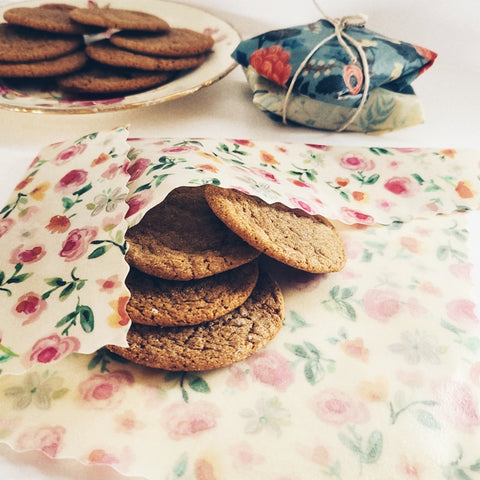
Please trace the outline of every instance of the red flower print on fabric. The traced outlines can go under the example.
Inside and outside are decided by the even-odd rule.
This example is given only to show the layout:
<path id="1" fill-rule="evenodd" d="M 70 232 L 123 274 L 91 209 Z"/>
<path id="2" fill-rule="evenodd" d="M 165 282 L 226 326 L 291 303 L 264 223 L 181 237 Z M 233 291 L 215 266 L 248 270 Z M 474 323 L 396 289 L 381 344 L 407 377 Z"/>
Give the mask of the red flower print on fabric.
<path id="1" fill-rule="evenodd" d="M 62 215 L 55 215 L 50 218 L 49 224 L 44 227 L 52 233 L 64 233 L 70 228 L 71 224 L 70 220 L 66 216 Z"/>
<path id="2" fill-rule="evenodd" d="M 290 76 L 292 68 L 289 63 L 290 57 L 290 52 L 286 51 L 281 46 L 275 45 L 267 48 L 262 48 L 254 51 L 250 57 L 250 64 L 256 71 L 260 75 L 284 87 Z"/>
<path id="3" fill-rule="evenodd" d="M 401 308 L 401 302 L 397 291 L 393 290 L 370 289 L 365 294 L 363 300 L 363 305 L 368 316 L 380 322 L 385 323 L 398 314 Z"/>
<path id="4" fill-rule="evenodd" d="M 61 165 L 69 161 L 74 157 L 83 153 L 87 147 L 87 144 L 77 144 L 69 147 L 63 150 L 57 155 L 53 161 L 53 163 L 57 165 Z"/>
<path id="5" fill-rule="evenodd" d="M 392 193 L 404 197 L 408 197 L 412 196 L 418 192 L 419 188 L 417 183 L 413 182 L 410 178 L 406 177 L 391 177 L 384 185 L 385 188 Z"/>
<path id="6" fill-rule="evenodd" d="M 94 374 L 80 384 L 78 388 L 80 396 L 85 403 L 97 409 L 106 409 L 118 406 L 121 402 L 124 396 L 126 387 L 133 384 L 135 380 L 131 372 L 123 369 L 103 374 Z"/>
<path id="7" fill-rule="evenodd" d="M 139 158 L 134 162 L 129 165 L 127 169 L 127 172 L 130 176 L 130 181 L 133 181 L 138 179 L 144 172 L 148 166 L 150 161 L 149 159 L 145 158 Z"/>
<path id="8" fill-rule="evenodd" d="M 34 263 L 40 260 L 45 256 L 46 252 L 45 248 L 41 245 L 34 245 L 30 247 L 25 247 L 23 243 L 17 247 L 11 252 L 10 261 L 11 264 L 26 263 Z"/>
<path id="9" fill-rule="evenodd" d="M 13 313 L 20 318 L 24 319 L 21 325 L 25 325 L 31 323 L 37 319 L 43 310 L 44 311 L 47 307 L 47 302 L 41 298 L 41 296 L 33 292 L 29 292 L 19 297 L 19 298 L 13 310 Z"/>
<path id="10" fill-rule="evenodd" d="M 340 166 L 346 169 L 353 171 L 367 171 L 375 169 L 375 163 L 371 159 L 367 159 L 363 157 L 361 153 L 349 152 L 340 158 Z"/>
<path id="11" fill-rule="evenodd" d="M 59 254 L 62 257 L 67 261 L 73 261 L 78 259 L 85 254 L 91 241 L 93 241 L 97 234 L 97 227 L 84 227 L 86 228 L 75 229 L 70 232 L 67 238 L 62 245 L 62 249 Z"/>
<path id="12" fill-rule="evenodd" d="M 80 186 L 84 184 L 87 178 L 88 174 L 85 170 L 79 169 L 74 169 L 69 172 L 60 179 L 55 186 L 54 189 L 56 192 L 60 192 L 66 194 L 71 193 Z"/>
<path id="13" fill-rule="evenodd" d="M 262 383 L 273 386 L 275 388 L 280 391 L 285 391 L 293 383 L 294 379 L 293 373 L 286 359 L 276 352 L 265 350 L 249 358 L 247 361 L 251 368 L 253 377 Z"/>
<path id="14" fill-rule="evenodd" d="M 336 389 L 326 389 L 318 392 L 313 399 L 312 406 L 314 412 L 319 419 L 324 422 L 332 425 L 341 426 L 347 424 L 356 424 L 365 423 L 369 421 L 370 416 L 369 412 L 363 403 L 357 401 L 347 393 Z"/>
<path id="15" fill-rule="evenodd" d="M 189 404 L 177 403 L 168 407 L 164 416 L 164 425 L 170 438 L 174 440 L 180 440 L 187 437 L 196 436 L 205 431 L 216 428 L 218 418 L 220 413 L 216 405 L 212 403 L 203 401 L 198 402 Z"/>
<path id="16" fill-rule="evenodd" d="M 40 450 L 48 456 L 52 458 L 56 457 L 58 449 L 62 446 L 64 436 L 66 431 L 64 427 L 60 426 L 52 426 L 44 425 L 46 426 L 33 427 L 23 432 L 16 441 L 16 448 L 19 450 Z"/>
<path id="17" fill-rule="evenodd" d="M 343 78 L 344 82 L 348 89 L 351 95 L 355 95 L 359 93 L 362 87 L 363 83 L 363 73 L 361 68 L 355 65 L 345 65 L 343 73 Z"/>
<path id="18" fill-rule="evenodd" d="M 352 209 L 345 207 L 341 207 L 341 216 L 343 221 L 348 224 L 372 225 L 374 224 L 375 220 L 372 216 Z"/>
<path id="19" fill-rule="evenodd" d="M 56 361 L 79 350 L 80 344 L 79 340 L 74 337 L 61 337 L 55 333 L 49 336 L 38 340 L 33 346 L 26 359 L 28 364 L 40 363 L 44 364 Z"/>
<path id="20" fill-rule="evenodd" d="M 129 199 L 125 202 L 128 204 L 129 208 L 125 216 L 127 218 L 135 214 L 147 205 L 151 200 L 153 196 L 152 192 L 150 190 L 146 191 L 142 191 L 141 193 L 134 195 Z"/>

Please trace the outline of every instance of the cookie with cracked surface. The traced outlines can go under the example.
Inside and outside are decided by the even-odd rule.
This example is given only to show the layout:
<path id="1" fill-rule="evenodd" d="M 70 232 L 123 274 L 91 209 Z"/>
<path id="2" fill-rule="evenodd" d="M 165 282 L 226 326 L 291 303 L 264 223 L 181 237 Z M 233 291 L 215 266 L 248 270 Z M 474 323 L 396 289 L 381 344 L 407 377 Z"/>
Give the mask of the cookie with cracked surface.
<path id="1" fill-rule="evenodd" d="M 128 69 L 121 69 L 111 68 L 107 66 L 89 65 L 79 71 L 66 75 L 57 78 L 57 83 L 60 88 L 65 91 L 75 93 L 110 94 L 133 92 L 139 91 L 160 86 L 168 82 L 172 76 L 166 72 L 151 72 Z"/>
<path id="2" fill-rule="evenodd" d="M 53 33 L 39 31 L 5 23 L 0 23 L 0 62 L 27 62 L 50 59 L 62 56 L 70 53 L 84 46 L 83 37 L 78 35 L 61 35 Z"/>
<path id="3" fill-rule="evenodd" d="M 258 263 L 254 261 L 247 264 L 220 274 L 197 280 L 185 281 L 166 280 L 144 274 L 135 269 L 131 269 L 127 277 L 126 284 L 131 293 L 131 297 L 127 305 L 127 313 L 133 322 L 146 325 L 177 326 L 194 325 L 213 320 L 228 313 L 243 304 L 250 295 L 258 279 Z"/>
<path id="4" fill-rule="evenodd" d="M 89 44 L 86 48 L 86 52 L 89 57 L 100 63 L 118 67 L 124 67 L 152 71 L 176 71 L 190 69 L 197 67 L 203 63 L 206 59 L 206 55 L 200 55 L 185 57 L 174 58 L 160 57 L 136 53 L 116 47 L 107 40 L 102 40 Z"/>
<path id="5" fill-rule="evenodd" d="M 280 203 L 269 204 L 258 197 L 245 194 L 236 190 L 223 188 L 212 185 L 207 185 L 205 193 L 206 200 L 215 214 L 234 232 L 255 248 L 276 260 L 295 268 L 312 273 L 327 273 L 341 270 L 345 266 L 346 256 L 342 240 L 332 223 L 321 215 L 311 215 L 299 209 L 292 209 Z"/>
<path id="6" fill-rule="evenodd" d="M 70 11 L 76 7 L 71 5 L 56 3 L 52 3 L 35 7 L 12 7 L 4 12 L 3 17 L 7 23 L 31 28 L 42 31 L 67 34 L 76 34 L 80 35 L 96 33 L 102 30 L 98 27 L 91 27 L 83 25 L 73 21 L 70 17 Z"/>
<path id="7" fill-rule="evenodd" d="M 209 370 L 226 366 L 245 359 L 263 347 L 273 339 L 281 329 L 284 315 L 284 303 L 280 288 L 268 275 L 261 273 L 255 289 L 245 303 L 233 311 L 213 321 L 187 327 L 156 327 L 132 324 L 127 336 L 129 347 L 107 346 L 111 351 L 135 363 L 165 370 L 180 371 L 194 371 Z"/>
<path id="8" fill-rule="evenodd" d="M 186 28 L 171 28 L 168 33 L 161 35 L 143 35 L 131 32 L 118 32 L 113 34 L 109 40 L 118 47 L 137 52 L 151 55 L 171 57 L 177 57 L 198 55 L 210 51 L 214 45 L 214 41 L 211 36 Z"/>
<path id="9" fill-rule="evenodd" d="M 163 19 L 153 14 L 141 11 L 106 7 L 93 7 L 91 8 L 76 8 L 70 11 L 70 18 L 79 23 L 92 26 L 115 29 L 154 32 L 168 32 L 170 28 L 169 24 Z"/>
<path id="10" fill-rule="evenodd" d="M 234 233 L 214 215 L 205 199 L 205 186 L 180 187 L 170 192 L 163 202 L 149 210 L 138 224 L 128 229 L 125 236 L 129 246 L 125 259 L 129 264 L 148 274 L 171 280 L 189 280 L 207 277 L 232 269 L 249 262 L 258 257 L 260 253 Z"/>
<path id="11" fill-rule="evenodd" d="M 45 77 L 52 77 L 73 72 L 82 68 L 87 63 L 87 57 L 83 51 L 78 51 L 57 58 L 27 62 L 0 62 L 0 77 L 36 78 Z"/>

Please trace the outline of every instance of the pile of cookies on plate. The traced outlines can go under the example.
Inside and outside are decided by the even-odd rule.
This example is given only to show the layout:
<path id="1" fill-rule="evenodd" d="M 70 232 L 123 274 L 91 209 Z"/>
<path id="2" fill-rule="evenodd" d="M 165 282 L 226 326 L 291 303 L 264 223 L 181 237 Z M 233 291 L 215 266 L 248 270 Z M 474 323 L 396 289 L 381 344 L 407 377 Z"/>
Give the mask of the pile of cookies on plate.
<path id="1" fill-rule="evenodd" d="M 213 47 L 214 42 L 211 36 L 186 28 L 171 27 L 164 19 L 150 13 L 140 11 L 102 7 L 79 8 L 73 5 L 61 3 L 49 3 L 36 7 L 13 7 L 5 11 L 3 15 L 5 22 L 0 23 L 0 78 L 54 79 L 59 89 L 80 94 L 112 94 L 136 92 L 160 86 L 170 81 L 177 75 L 195 68 L 205 62 Z"/>
<path id="2" fill-rule="evenodd" d="M 291 209 L 280 203 L 269 204 L 259 198 L 236 190 L 210 185 L 192 187 L 184 186 L 172 190 L 162 202 L 148 211 L 139 223 L 127 230 L 126 237 L 129 247 L 125 258 L 131 268 L 126 280 L 131 296 L 126 310 L 132 322 L 127 337 L 128 347 L 108 345 L 109 350 L 135 363 L 165 370 L 186 371 L 208 370 L 226 366 L 245 359 L 263 347 L 275 337 L 282 327 L 284 316 L 284 302 L 281 288 L 264 269 L 259 256 L 264 255 L 291 267 L 312 273 L 327 273 L 341 270 L 346 261 L 343 243 L 333 224 L 322 216 L 310 215 L 299 209 Z"/>

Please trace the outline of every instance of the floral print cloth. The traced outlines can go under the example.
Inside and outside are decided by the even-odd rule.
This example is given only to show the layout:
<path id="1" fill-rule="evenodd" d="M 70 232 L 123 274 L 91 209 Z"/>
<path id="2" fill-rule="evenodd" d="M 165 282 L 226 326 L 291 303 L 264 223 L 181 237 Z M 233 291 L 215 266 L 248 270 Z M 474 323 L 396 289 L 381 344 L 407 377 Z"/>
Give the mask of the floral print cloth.
<path id="1" fill-rule="evenodd" d="M 261 75 L 284 87 L 288 86 L 299 66 L 317 44 L 334 33 L 334 27 L 329 21 L 321 19 L 316 22 L 267 32 L 241 42 L 232 54 L 233 58 L 244 67 L 251 65 Z M 369 67 L 371 89 L 382 87 L 398 92 L 411 92 L 411 82 L 432 65 L 437 54 L 425 48 L 385 37 L 362 26 L 347 26 L 345 31 L 361 45 L 366 54 Z M 294 87 L 297 92 L 318 100 L 351 107 L 358 106 L 364 85 L 365 74 L 358 63 L 353 64 L 346 50 L 335 37 L 314 53 Z"/>
<path id="2" fill-rule="evenodd" d="M 91 134 L 76 139 L 48 146 L 34 159 L 24 177 L 16 187 L 8 203 L 0 212 L 0 287 L 2 320 L 0 324 L 0 365 L 6 372 L 21 373 L 37 363 L 48 363 L 74 352 L 90 353 L 109 342 L 124 343 L 129 320 L 125 313 L 125 304 L 129 297 L 123 281 L 128 269 L 124 256 L 126 249 L 124 238 L 128 172 L 127 145 L 127 130 L 123 128 L 117 131 Z"/>
<path id="3" fill-rule="evenodd" d="M 335 34 L 335 29 L 330 20 L 321 19 L 313 23 L 269 31 L 255 37 L 241 41 L 231 56 L 246 69 L 251 68 L 266 81 L 259 81 L 267 95 L 262 97 L 262 89 L 254 90 L 256 98 L 254 103 L 264 111 L 283 116 L 284 104 L 294 103 L 286 113 L 286 119 L 312 127 L 335 131 L 345 125 L 347 130 L 367 132 L 400 128 L 418 123 L 418 106 L 408 102 L 416 99 L 411 83 L 434 63 L 437 54 L 426 48 L 389 38 L 359 25 L 345 25 L 344 31 L 348 38 L 341 37 L 343 44 Z M 408 115 L 413 119 L 408 122 L 384 122 L 391 115 L 402 115 L 407 107 L 412 108 Z M 357 107 L 364 111 L 362 122 L 347 126 L 347 122 L 356 112 Z M 408 95 L 405 101 L 396 104 L 392 98 L 392 93 Z M 361 105 L 361 99 L 374 93 L 375 97 L 367 107 Z M 281 96 L 281 107 L 271 105 Z M 359 49 L 366 55 L 363 63 Z M 333 109 L 335 117 L 328 120 Z M 288 97 L 286 92 L 291 89 L 292 94 Z"/>
<path id="4" fill-rule="evenodd" d="M 380 87 L 371 91 L 363 108 L 358 111 L 358 116 L 347 126 L 346 131 L 363 132 L 375 132 L 380 133 L 404 128 L 423 123 L 424 119 L 423 109 L 418 96 L 413 93 L 399 93 Z M 289 121 L 309 127 L 326 130 L 340 130 L 352 116 L 352 109 L 342 105 L 337 105 L 313 99 L 305 95 L 294 92 L 289 96 L 286 108 L 286 117 Z M 285 89 L 257 73 L 251 65 L 244 72 L 253 95 L 252 100 L 257 107 L 276 121 L 282 121 L 284 104 L 287 100 L 287 94 Z"/>
<path id="5" fill-rule="evenodd" d="M 155 479 L 223 479 L 264 478 L 268 480 L 414 478 L 434 479 L 475 478 L 480 470 L 480 324 L 478 314 L 478 287 L 474 280 L 475 250 L 471 246 L 470 225 L 478 219 L 480 182 L 478 174 L 480 155 L 473 151 L 331 147 L 225 139 L 127 139 L 123 128 L 48 147 L 35 161 L 36 169 L 49 171 L 50 188 L 40 187 L 45 196 L 67 175 L 55 176 L 54 159 L 67 148 L 85 144 L 83 152 L 70 156 L 69 172 L 84 168 L 95 195 L 75 204 L 70 221 L 98 227 L 101 236 L 91 237 L 82 258 L 90 267 L 87 274 L 73 273 L 86 283 L 62 300 L 60 292 L 74 288 L 52 282 L 52 293 L 42 300 L 48 303 L 32 322 L 38 328 L 73 295 L 94 312 L 107 299 L 123 297 L 122 277 L 125 273 L 120 247 L 120 234 L 114 234 L 115 244 L 105 242 L 104 220 L 120 209 L 128 224 L 134 224 L 175 186 L 209 183 L 240 188 L 249 193 L 333 218 L 344 240 L 348 261 L 341 273 L 312 275 L 292 270 L 265 257 L 262 262 L 280 284 L 285 296 L 286 314 L 283 329 L 267 347 L 245 361 L 212 372 L 170 373 L 132 365 L 100 348 L 81 355 L 78 349 L 58 360 L 53 353 L 62 350 L 54 342 L 20 374 L 9 374 L 9 365 L 16 365 L 14 336 L 5 336 L 14 324 L 18 336 L 34 335 L 23 323 L 35 310 L 35 299 L 18 300 L 17 288 L 35 275 L 40 262 L 25 262 L 22 270 L 10 261 L 15 245 L 5 240 L 19 222 L 20 210 L 39 205 L 29 198 L 18 206 L 10 201 L 1 214 L 16 223 L 2 222 L 2 288 L 2 292 L 0 406 L 0 439 L 17 450 L 40 450 L 53 458 L 73 458 L 87 464 L 109 464 L 121 473 Z M 64 210 L 62 198 L 82 200 L 64 190 L 78 174 L 68 174 L 43 221 L 26 223 L 31 235 L 14 238 L 48 238 L 64 221 L 49 221 Z M 112 341 L 110 330 L 97 328 L 103 318 L 95 316 L 95 328 L 86 334 L 79 313 L 72 325 L 53 326 L 60 341 L 79 336 L 82 345 Z M 128 190 L 106 193 L 103 173 L 114 183 L 129 174 Z M 42 174 L 38 171 L 30 182 L 14 192 L 35 192 Z M 32 247 L 19 249 L 21 260 L 36 258 L 44 251 Z M 108 254 L 117 260 L 118 278 L 112 279 Z M 65 262 L 60 241 L 54 250 L 59 267 Z M 82 290 L 95 283 L 98 292 L 86 298 Z M 33 273 L 30 277 L 7 282 L 13 274 Z M 111 154 L 97 165 L 100 151 Z M 53 274 L 40 274 L 38 286 Z M 96 282 L 98 268 L 105 282 Z M 124 231 L 123 217 L 116 228 Z M 13 299 L 6 310 L 4 300 Z M 20 312 L 10 308 L 21 304 Z"/>

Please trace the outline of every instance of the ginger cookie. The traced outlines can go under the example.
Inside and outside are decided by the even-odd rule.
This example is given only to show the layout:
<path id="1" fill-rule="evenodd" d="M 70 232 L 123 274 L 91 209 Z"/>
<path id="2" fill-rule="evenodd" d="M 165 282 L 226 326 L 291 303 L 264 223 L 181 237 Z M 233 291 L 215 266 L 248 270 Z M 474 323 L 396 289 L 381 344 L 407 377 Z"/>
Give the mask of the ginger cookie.
<path id="1" fill-rule="evenodd" d="M 170 81 L 171 75 L 165 72 L 151 72 L 128 69 L 119 69 L 101 65 L 89 65 L 80 70 L 70 74 L 58 77 L 57 80 L 58 87 L 67 92 L 78 93 L 105 94 L 112 94 L 132 92 L 136 92 L 147 89 L 160 86 Z"/>
<path id="2" fill-rule="evenodd" d="M 106 64 L 111 66 L 133 68 L 151 71 L 176 71 L 194 68 L 202 64 L 207 59 L 205 55 L 177 58 L 164 58 L 145 55 L 118 48 L 107 40 L 104 40 L 92 43 L 86 47 L 86 52 L 89 57 L 100 63 Z"/>
<path id="3" fill-rule="evenodd" d="M 135 269 L 131 269 L 126 280 L 126 284 L 131 294 L 131 298 L 127 306 L 127 312 L 133 322 L 147 325 L 176 326 L 194 325 L 213 320 L 228 313 L 243 304 L 250 295 L 257 281 L 258 275 L 258 263 L 254 261 L 247 264 L 220 274 L 197 280 L 185 281 L 165 280 L 145 274 Z"/>
<path id="4" fill-rule="evenodd" d="M 42 31 L 66 34 L 76 34 L 81 35 L 94 33 L 100 30 L 98 27 L 91 27 L 83 25 L 73 21 L 70 17 L 70 11 L 76 7 L 67 4 L 53 3 L 36 7 L 13 7 L 5 11 L 3 16 L 6 21 L 11 24 L 27 27 Z"/>
<path id="5" fill-rule="evenodd" d="M 328 220 L 319 215 L 310 215 L 299 209 L 292 209 L 280 203 L 269 204 L 257 197 L 248 195 L 233 189 L 226 189 L 212 185 L 207 185 L 205 192 L 206 200 L 213 211 L 229 228 L 255 248 L 276 260 L 298 269 L 312 273 L 325 273 L 339 271 L 345 266 L 346 257 L 343 243 L 333 224 Z"/>
<path id="6" fill-rule="evenodd" d="M 226 227 L 211 210 L 204 197 L 205 186 L 196 187 L 180 187 L 170 192 L 163 202 L 149 210 L 138 224 L 127 230 L 126 237 L 129 247 L 125 258 L 129 264 L 148 274 L 171 280 L 189 280 L 207 277 L 238 267 L 253 260 L 259 256 L 259 252 Z"/>
<path id="7" fill-rule="evenodd" d="M 245 303 L 231 312 L 213 321 L 187 327 L 156 327 L 132 324 L 127 335 L 128 348 L 108 345 L 109 350 L 135 363 L 161 369 L 176 371 L 191 371 L 208 370 L 223 367 L 245 359 L 263 347 L 274 338 L 281 328 L 284 315 L 284 302 L 280 287 L 267 275 L 261 273 L 255 289 Z"/>
<path id="8" fill-rule="evenodd" d="M 153 14 L 135 10 L 120 9 L 105 7 L 94 7 L 92 8 L 76 8 L 70 11 L 70 18 L 79 23 L 92 26 L 124 30 L 146 31 L 151 32 L 167 32 L 170 28 L 169 24 L 164 20 Z"/>
<path id="9" fill-rule="evenodd" d="M 214 44 L 213 37 L 200 33 L 187 28 L 171 28 L 168 33 L 160 35 L 143 35 L 130 32 L 117 32 L 111 36 L 110 41 L 116 46 L 136 52 L 152 55 L 171 57 L 177 57 L 198 55 L 210 51 Z"/>
<path id="10" fill-rule="evenodd" d="M 83 51 L 79 51 L 59 57 L 51 59 L 19 63 L 21 62 L 0 62 L 0 77 L 36 78 L 45 77 L 51 77 L 68 73 L 81 69 L 87 63 L 87 57 Z"/>
<path id="11" fill-rule="evenodd" d="M 48 32 L 43 32 L 4 23 L 0 23 L 0 62 L 27 62 L 50 59 L 71 53 L 84 45 L 84 41 L 82 36 L 74 35 L 60 35 Z"/>

